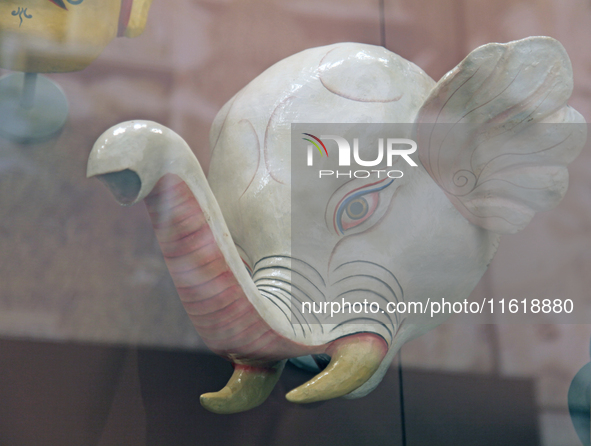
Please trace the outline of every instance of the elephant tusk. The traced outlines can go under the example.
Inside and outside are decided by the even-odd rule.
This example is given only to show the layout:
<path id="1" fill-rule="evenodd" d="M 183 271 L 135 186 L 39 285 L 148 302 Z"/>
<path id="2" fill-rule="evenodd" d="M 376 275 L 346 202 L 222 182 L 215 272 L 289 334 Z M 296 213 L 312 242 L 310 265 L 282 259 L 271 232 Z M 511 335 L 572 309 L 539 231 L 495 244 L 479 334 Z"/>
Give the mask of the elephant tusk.
<path id="1" fill-rule="evenodd" d="M 253 367 L 236 363 L 234 373 L 224 388 L 218 392 L 202 394 L 200 398 L 201 405 L 206 409 L 212 412 L 220 414 L 230 414 L 245 411 L 260 405 L 266 400 L 280 377 L 287 360 L 282 360 L 269 367 Z"/>
<path id="2" fill-rule="evenodd" d="M 386 342 L 381 337 L 371 334 L 365 333 L 342 338 L 333 342 L 327 351 L 331 357 L 331 361 L 325 370 L 306 383 L 289 392 L 286 396 L 287 400 L 294 403 L 310 403 L 340 397 L 348 394 L 358 388 L 371 378 L 379 367 L 388 349 Z"/>

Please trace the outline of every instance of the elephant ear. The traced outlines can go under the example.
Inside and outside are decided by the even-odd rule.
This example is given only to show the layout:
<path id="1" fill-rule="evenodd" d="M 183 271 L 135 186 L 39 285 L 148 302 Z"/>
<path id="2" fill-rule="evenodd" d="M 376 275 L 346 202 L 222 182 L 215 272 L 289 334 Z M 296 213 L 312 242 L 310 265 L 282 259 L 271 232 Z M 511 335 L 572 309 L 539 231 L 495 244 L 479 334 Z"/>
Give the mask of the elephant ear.
<path id="1" fill-rule="evenodd" d="M 478 48 L 438 82 L 417 114 L 417 138 L 420 161 L 460 213 L 472 223 L 497 233 L 514 233 L 524 228 L 536 212 L 552 208 L 562 199 L 568 187 L 568 172 L 566 167 L 580 152 L 586 140 L 586 126 L 581 114 L 566 105 L 572 91 L 572 70 L 569 58 L 560 43 L 549 37 L 534 37 L 504 44 L 488 44 Z"/>

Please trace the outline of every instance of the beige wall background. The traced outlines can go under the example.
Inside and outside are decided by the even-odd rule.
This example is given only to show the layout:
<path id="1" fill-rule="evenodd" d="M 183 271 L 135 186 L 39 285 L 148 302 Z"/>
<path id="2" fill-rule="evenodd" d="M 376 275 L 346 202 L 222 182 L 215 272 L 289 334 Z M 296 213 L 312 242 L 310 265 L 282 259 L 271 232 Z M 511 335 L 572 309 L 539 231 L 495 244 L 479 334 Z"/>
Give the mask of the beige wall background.
<path id="1" fill-rule="evenodd" d="M 591 121 L 591 0 L 384 0 L 383 14 L 378 0 L 165 0 L 154 1 L 145 35 L 135 39 L 118 39 L 85 71 L 50 76 L 63 87 L 71 106 L 70 119 L 60 136 L 41 144 L 21 145 L 0 140 L 0 336 L 197 348 L 203 347 L 184 313 L 164 265 L 143 206 L 120 208 L 99 182 L 85 179 L 86 159 L 94 141 L 108 127 L 127 119 L 151 119 L 167 124 L 186 139 L 204 166 L 208 166 L 208 131 L 215 114 L 230 97 L 270 65 L 300 50 L 345 40 L 379 45 L 384 34 L 386 47 L 417 64 L 437 80 L 473 49 L 487 42 L 504 42 L 534 35 L 549 35 L 561 41 L 572 59 L 576 87 L 570 103 Z M 579 445 L 566 410 L 566 393 L 573 376 L 589 359 L 590 325 L 555 325 L 555 318 L 536 325 L 500 325 L 493 319 L 479 325 L 445 324 L 405 346 L 401 352 L 404 366 L 535 378 L 544 445 Z M 505 236 L 494 262 L 473 295 L 500 298 L 571 298 L 579 311 L 591 311 L 591 151 L 587 150 L 571 167 L 570 191 L 557 209 L 538 215 L 527 229 L 513 236 Z"/>

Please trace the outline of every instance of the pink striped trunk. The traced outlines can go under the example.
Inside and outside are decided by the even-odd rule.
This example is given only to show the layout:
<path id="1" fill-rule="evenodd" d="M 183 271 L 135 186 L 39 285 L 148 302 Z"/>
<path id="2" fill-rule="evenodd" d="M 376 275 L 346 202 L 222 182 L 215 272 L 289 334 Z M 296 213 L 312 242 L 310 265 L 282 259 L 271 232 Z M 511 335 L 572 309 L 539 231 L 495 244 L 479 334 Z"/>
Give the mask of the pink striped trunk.
<path id="1" fill-rule="evenodd" d="M 327 346 L 307 346 L 292 341 L 277 333 L 263 320 L 245 294 L 227 264 L 214 239 L 212 232 L 198 203 L 185 182 L 176 175 L 168 174 L 161 178 L 145 201 L 153 226 L 168 268 L 184 307 L 201 338 L 212 351 L 235 362 L 261 363 L 317 353 L 325 352 Z"/>

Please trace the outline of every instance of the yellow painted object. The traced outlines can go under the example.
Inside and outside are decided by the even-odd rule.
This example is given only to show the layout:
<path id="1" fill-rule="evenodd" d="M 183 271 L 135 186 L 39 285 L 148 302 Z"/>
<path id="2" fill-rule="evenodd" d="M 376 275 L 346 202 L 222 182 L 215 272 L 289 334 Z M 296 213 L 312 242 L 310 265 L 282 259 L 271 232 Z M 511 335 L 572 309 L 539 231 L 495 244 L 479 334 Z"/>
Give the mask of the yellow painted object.
<path id="1" fill-rule="evenodd" d="M 68 72 L 84 69 L 98 56 L 112 39 L 118 36 L 136 37 L 143 32 L 152 0 L 0 0 L 0 67 L 16 71 L 43 73 Z"/>

